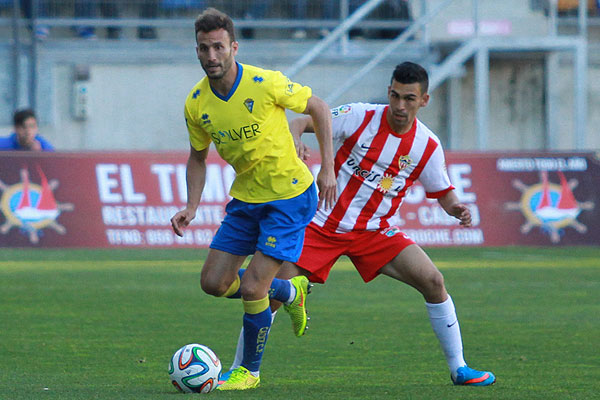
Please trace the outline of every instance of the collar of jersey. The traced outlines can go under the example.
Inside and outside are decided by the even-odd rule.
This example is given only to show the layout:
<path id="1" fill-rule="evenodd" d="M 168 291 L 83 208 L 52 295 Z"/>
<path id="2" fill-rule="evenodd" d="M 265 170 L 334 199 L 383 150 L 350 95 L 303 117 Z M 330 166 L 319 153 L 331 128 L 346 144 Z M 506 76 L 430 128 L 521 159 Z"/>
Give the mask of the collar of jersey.
<path id="1" fill-rule="evenodd" d="M 211 87 L 209 82 L 209 85 L 211 89 L 211 90 L 215 96 L 222 100 L 226 102 L 232 97 L 240 83 L 243 71 L 243 68 L 241 64 L 236 61 L 236 64 L 238 68 L 236 79 L 232 87 L 229 92 L 225 97 L 221 95 Z"/>

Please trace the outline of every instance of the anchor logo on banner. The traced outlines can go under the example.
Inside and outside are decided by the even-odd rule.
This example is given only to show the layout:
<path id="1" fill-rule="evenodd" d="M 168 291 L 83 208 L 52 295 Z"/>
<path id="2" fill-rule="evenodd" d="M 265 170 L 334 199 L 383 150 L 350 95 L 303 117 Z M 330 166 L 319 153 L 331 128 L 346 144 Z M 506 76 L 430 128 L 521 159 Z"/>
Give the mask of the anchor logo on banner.
<path id="1" fill-rule="evenodd" d="M 577 202 L 572 190 L 579 185 L 575 178 L 568 181 L 562 171 L 558 171 L 558 176 L 560 180 L 560 184 L 551 183 L 548 176 L 548 171 L 540 171 L 541 182 L 530 186 L 517 179 L 512 182 L 514 187 L 523 193 L 519 202 L 511 202 L 504 204 L 507 210 L 520 210 L 527 220 L 521 227 L 521 232 L 527 235 L 534 227 L 538 227 L 549 236 L 552 243 L 559 243 L 566 228 L 570 227 L 582 234 L 587 233 L 588 227 L 576 220 L 582 211 L 594 209 L 594 203 L 589 201 L 583 202 Z"/>
<path id="2" fill-rule="evenodd" d="M 20 170 L 21 182 L 9 186 L 0 180 L 0 211 L 6 217 L 6 222 L 0 226 L 0 234 L 8 234 L 13 227 L 18 228 L 23 234 L 27 235 L 31 243 L 35 244 L 39 242 L 43 229 L 50 228 L 61 234 L 67 233 L 65 227 L 56 222 L 62 211 L 72 211 L 75 207 L 70 203 L 58 203 L 53 192 L 58 186 L 58 180 L 48 181 L 41 168 L 37 165 L 37 171 L 42 184 L 36 184 L 31 181 L 28 169 L 24 168 Z"/>

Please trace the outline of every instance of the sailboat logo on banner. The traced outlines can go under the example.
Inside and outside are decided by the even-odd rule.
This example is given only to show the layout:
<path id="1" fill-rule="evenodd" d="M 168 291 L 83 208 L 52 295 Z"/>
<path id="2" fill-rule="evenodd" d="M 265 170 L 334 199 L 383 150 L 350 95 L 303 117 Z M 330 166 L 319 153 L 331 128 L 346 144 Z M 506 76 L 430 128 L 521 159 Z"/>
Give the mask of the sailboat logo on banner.
<path id="1" fill-rule="evenodd" d="M 75 208 L 69 203 L 57 203 L 53 192 L 59 184 L 57 180 L 48 181 L 42 169 L 38 165 L 37 170 L 42 184 L 31 183 L 29 172 L 26 168 L 20 169 L 21 182 L 10 186 L 0 180 L 0 189 L 2 193 L 0 197 L 0 210 L 7 220 L 0 227 L 0 234 L 8 234 L 13 227 L 17 228 L 28 237 L 31 243 L 35 244 L 39 242 L 43 229 L 50 228 L 61 234 L 66 234 L 66 229 L 56 221 L 62 211 L 71 211 Z"/>
<path id="2" fill-rule="evenodd" d="M 594 208 L 594 202 L 577 202 L 572 190 L 579 184 L 576 179 L 567 180 L 563 172 L 558 171 L 560 184 L 550 183 L 547 171 L 540 171 L 541 183 L 528 186 L 517 179 L 512 182 L 514 187 L 523 193 L 519 203 L 506 203 L 506 209 L 513 210 L 520 210 L 527 220 L 521 227 L 521 232 L 527 235 L 534 227 L 538 227 L 549 236 L 552 243 L 559 243 L 567 227 L 571 227 L 582 234 L 587 232 L 587 227 L 576 219 L 583 210 L 590 210 Z"/>

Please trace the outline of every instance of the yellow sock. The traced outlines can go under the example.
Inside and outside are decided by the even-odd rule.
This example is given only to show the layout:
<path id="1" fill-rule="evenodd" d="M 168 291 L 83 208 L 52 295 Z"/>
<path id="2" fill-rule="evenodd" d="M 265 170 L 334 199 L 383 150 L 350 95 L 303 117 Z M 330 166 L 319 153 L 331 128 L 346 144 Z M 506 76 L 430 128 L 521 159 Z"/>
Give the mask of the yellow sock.
<path id="1" fill-rule="evenodd" d="M 242 300 L 244 308 L 245 313 L 250 314 L 258 314 L 269 308 L 270 305 L 268 295 L 265 298 L 257 300 Z"/>

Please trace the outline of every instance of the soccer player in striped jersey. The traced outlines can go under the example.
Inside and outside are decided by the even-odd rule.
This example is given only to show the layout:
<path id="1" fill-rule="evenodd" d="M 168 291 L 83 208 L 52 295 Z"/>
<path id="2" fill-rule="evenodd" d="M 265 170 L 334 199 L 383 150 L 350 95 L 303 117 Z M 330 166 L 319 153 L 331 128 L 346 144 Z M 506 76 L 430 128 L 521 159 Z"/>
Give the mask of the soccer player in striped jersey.
<path id="1" fill-rule="evenodd" d="M 436 199 L 447 214 L 456 218 L 463 227 L 471 227 L 472 219 L 469 208 L 458 200 L 446 171 L 444 154 L 439 139 L 416 116 L 420 108 L 426 106 L 429 100 L 427 71 L 418 64 L 405 62 L 395 68 L 388 91 L 389 105 L 358 103 L 343 105 L 332 110 L 332 126 L 335 157 L 335 171 L 339 196 L 332 209 L 320 208 L 306 230 L 304 247 L 300 259 L 294 264 L 286 262 L 279 275 L 283 278 L 301 274 L 307 276 L 311 282 L 324 283 L 334 263 L 342 255 L 348 256 L 365 282 L 369 282 L 381 273 L 414 287 L 423 295 L 432 327 L 441 345 L 449 366 L 452 382 L 457 385 L 488 386 L 496 381 L 493 373 L 469 368 L 464 360 L 461 334 L 453 302 L 446 290 L 442 274 L 423 250 L 397 226 L 400 222 L 398 209 L 408 189 L 418 180 L 424 187 L 427 197 Z M 312 132 L 314 127 L 309 118 L 301 117 L 290 121 L 290 129 L 298 144 L 302 132 Z M 300 143 L 299 150 L 305 149 Z"/>
<path id="2" fill-rule="evenodd" d="M 306 327 L 305 298 L 309 281 L 302 275 L 289 280 L 274 279 L 283 261 L 296 262 L 301 252 L 305 228 L 311 220 L 319 203 L 330 207 L 336 196 L 336 184 L 333 166 L 330 112 L 325 102 L 313 95 L 311 88 L 292 82 L 281 73 L 235 62 L 238 44 L 235 40 L 233 23 L 228 15 L 209 7 L 195 21 L 197 56 L 206 75 L 190 92 L 186 100 L 184 112 L 191 146 L 187 166 L 187 206 L 171 218 L 172 229 L 180 236 L 195 216 L 205 183 L 207 153 L 212 142 L 222 158 L 235 168 L 236 176 L 229 193 L 233 198 L 226 207 L 226 216 L 213 240 L 201 274 L 201 287 L 207 293 L 218 297 L 242 298 L 244 313 L 243 320 L 245 349 L 241 363 L 220 386 L 219 390 L 242 390 L 256 388 L 260 383 L 259 370 L 272 320 L 269 304 L 269 297 L 282 301 L 291 317 L 295 334 L 301 337 Z M 316 180 L 319 188 L 319 200 L 312 175 L 305 164 L 298 158 L 285 114 L 285 109 L 307 114 L 316 128 L 324 165 Z M 239 269 L 248 255 L 253 256 L 244 274 Z"/>

